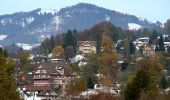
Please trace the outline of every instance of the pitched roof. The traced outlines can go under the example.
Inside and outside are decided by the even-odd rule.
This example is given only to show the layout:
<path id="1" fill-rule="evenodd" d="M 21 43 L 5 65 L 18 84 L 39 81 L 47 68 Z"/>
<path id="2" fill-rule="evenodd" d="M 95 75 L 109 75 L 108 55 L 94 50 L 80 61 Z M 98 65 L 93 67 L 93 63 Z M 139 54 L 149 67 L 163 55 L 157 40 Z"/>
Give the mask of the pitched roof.
<path id="1" fill-rule="evenodd" d="M 45 91 L 49 91 L 53 90 L 52 86 L 51 85 L 47 86 L 40 86 L 30 85 L 26 88 L 29 90 L 35 91 L 39 91 L 44 90 Z"/>
<path id="2" fill-rule="evenodd" d="M 96 46 L 97 45 L 96 41 L 80 41 L 76 42 L 79 44 L 76 45 L 80 46 L 83 45 L 87 43 L 91 45 Z"/>

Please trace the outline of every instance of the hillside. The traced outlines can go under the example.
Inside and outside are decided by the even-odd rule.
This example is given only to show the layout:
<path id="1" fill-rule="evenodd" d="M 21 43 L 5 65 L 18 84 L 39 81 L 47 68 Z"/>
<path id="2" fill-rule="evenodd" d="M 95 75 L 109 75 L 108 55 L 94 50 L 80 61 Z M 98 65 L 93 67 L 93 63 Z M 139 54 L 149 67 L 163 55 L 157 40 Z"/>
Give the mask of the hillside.
<path id="1" fill-rule="evenodd" d="M 90 4 L 82 3 L 79 4 L 61 9 L 59 11 L 53 10 L 41 9 L 41 8 L 28 12 L 18 12 L 13 14 L 1 15 L 0 18 L 0 45 L 12 44 L 13 43 L 24 43 L 33 44 L 41 42 L 44 38 L 48 37 L 52 34 L 58 34 L 64 32 L 65 32 L 69 29 L 76 29 L 80 31 L 87 29 L 103 21 L 110 22 L 114 25 L 125 29 L 126 28 L 135 28 L 134 24 L 135 25 L 139 27 L 136 28 L 143 28 L 145 27 L 150 28 L 155 27 L 155 24 L 148 21 L 146 19 L 142 20 L 139 18 L 133 15 L 124 14 L 122 13 L 107 9 Z"/>

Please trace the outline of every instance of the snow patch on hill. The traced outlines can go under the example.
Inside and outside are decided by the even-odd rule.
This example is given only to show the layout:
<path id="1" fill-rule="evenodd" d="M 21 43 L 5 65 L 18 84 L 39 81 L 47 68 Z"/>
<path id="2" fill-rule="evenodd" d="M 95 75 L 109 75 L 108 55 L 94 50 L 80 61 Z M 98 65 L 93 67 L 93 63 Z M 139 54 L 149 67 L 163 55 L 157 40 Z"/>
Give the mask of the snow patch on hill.
<path id="1" fill-rule="evenodd" d="M 31 44 L 33 45 L 29 44 L 21 43 L 16 43 L 17 46 L 23 48 L 23 50 L 31 50 L 36 47 L 41 45 L 39 44 Z"/>
<path id="2" fill-rule="evenodd" d="M 5 40 L 3 39 L 7 38 L 8 35 L 0 34 L 0 41 Z"/>
<path id="3" fill-rule="evenodd" d="M 145 21 L 145 18 L 141 17 L 138 17 L 139 21 Z"/>
<path id="4" fill-rule="evenodd" d="M 46 14 L 44 13 L 49 14 L 53 14 L 53 15 L 57 13 L 57 11 L 52 9 L 42 9 L 37 13 L 40 14 Z"/>
<path id="5" fill-rule="evenodd" d="M 105 18 L 107 22 L 109 22 L 111 18 L 109 17 L 111 16 L 105 15 Z"/>
<path id="6" fill-rule="evenodd" d="M 26 18 L 27 24 L 33 23 L 32 22 L 34 21 L 34 17 L 28 17 Z"/>
<path id="7" fill-rule="evenodd" d="M 61 23 L 61 19 L 60 16 L 55 16 L 53 20 L 53 21 L 56 25 L 56 30 L 60 29 L 59 28 L 59 24 Z"/>
<path id="8" fill-rule="evenodd" d="M 142 28 L 142 26 L 138 24 L 134 23 L 128 23 L 128 29 L 131 30 L 138 30 Z"/>
<path id="9" fill-rule="evenodd" d="M 7 19 L 1 19 L 0 21 L 0 25 L 1 23 L 4 27 L 7 23 L 8 24 L 12 22 L 12 19 L 10 18 L 5 18 Z"/>
<path id="10" fill-rule="evenodd" d="M 50 38 L 50 35 L 44 34 L 39 37 L 39 41 L 41 41 L 41 42 L 48 38 Z"/>

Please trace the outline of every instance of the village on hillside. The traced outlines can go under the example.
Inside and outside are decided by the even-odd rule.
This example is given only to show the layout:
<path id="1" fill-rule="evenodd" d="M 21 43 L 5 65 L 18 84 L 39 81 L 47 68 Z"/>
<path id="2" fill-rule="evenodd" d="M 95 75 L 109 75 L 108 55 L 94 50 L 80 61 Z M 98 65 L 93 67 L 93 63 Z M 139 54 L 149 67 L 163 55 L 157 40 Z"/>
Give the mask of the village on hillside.
<path id="1" fill-rule="evenodd" d="M 106 45 L 103 45 L 100 50 L 104 55 L 105 49 L 112 48 L 113 53 L 109 51 L 110 55 L 117 52 L 116 63 L 117 71 L 113 71 L 118 75 L 115 74 L 118 79 L 112 83 L 106 83 L 101 81 L 103 77 L 105 77 L 103 73 L 97 72 L 93 72 L 90 74 L 96 77 L 90 77 L 84 71 L 89 71 L 91 72 L 89 67 L 95 66 L 94 62 L 99 63 L 96 61 L 89 61 L 89 59 L 95 59 L 94 56 L 97 52 L 97 41 L 77 41 L 76 49 L 77 51 L 75 55 L 70 58 L 65 59 L 65 55 L 64 54 L 65 50 L 59 45 L 53 49 L 52 53 L 46 55 L 37 55 L 29 54 L 29 59 L 32 67 L 34 68 L 30 71 L 25 71 L 27 72 L 21 70 L 21 66 L 17 66 L 15 76 L 17 81 L 19 94 L 25 100 L 50 100 L 74 98 L 78 99 L 82 98 L 86 99 L 92 96 L 100 94 L 109 93 L 114 97 L 118 97 L 122 94 L 123 88 L 127 85 L 123 78 L 127 79 L 127 75 L 131 75 L 138 69 L 134 67 L 136 63 L 143 59 L 147 59 L 153 61 L 158 61 L 162 59 L 158 53 L 158 46 L 160 49 L 160 45 L 154 45 L 150 44 L 150 37 L 141 37 L 143 38 L 138 38 L 130 44 L 127 49 L 124 45 L 126 40 L 119 40 L 115 43 L 106 41 Z M 164 77 L 166 82 L 169 83 L 170 81 L 169 66 L 168 64 L 166 69 L 165 67 L 163 70 Z M 170 53 L 170 42 L 164 41 L 163 44 L 164 49 L 166 53 Z M 169 35 L 162 35 L 157 37 L 155 41 L 159 40 L 159 42 L 162 37 L 165 40 L 169 38 Z M 170 89 L 168 84 L 165 89 L 159 91 L 164 94 L 169 93 Z M 20 58 L 15 61 L 19 63 L 18 65 L 22 63 Z M 111 47 L 104 47 L 110 45 L 109 43 L 112 43 Z M 80 78 L 84 75 L 85 80 Z M 169 60 L 169 56 L 164 59 Z M 128 49 L 129 48 L 130 53 L 127 52 Z M 71 52 L 69 49 L 69 55 Z M 129 62 L 129 56 L 131 57 Z M 115 60 L 112 57 L 111 60 Z M 120 76 L 124 74 L 126 76 Z M 77 81 L 79 83 L 74 83 Z M 104 37 L 107 38 L 109 37 Z"/>
<path id="2" fill-rule="evenodd" d="M 0 100 L 170 100 L 170 24 L 169 1 L 167 0 L 162 1 L 146 0 L 137 1 L 133 0 L 103 0 L 47 0 L 1 0 L 0 3 L 0 82 Z"/>

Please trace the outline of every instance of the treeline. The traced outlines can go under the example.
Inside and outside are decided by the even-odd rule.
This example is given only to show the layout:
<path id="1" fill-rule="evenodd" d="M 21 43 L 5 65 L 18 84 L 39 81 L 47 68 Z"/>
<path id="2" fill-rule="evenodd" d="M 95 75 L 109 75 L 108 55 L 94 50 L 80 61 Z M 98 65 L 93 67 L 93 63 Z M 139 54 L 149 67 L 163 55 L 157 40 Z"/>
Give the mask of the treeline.
<path id="1" fill-rule="evenodd" d="M 76 53 L 76 51 L 77 41 L 90 40 L 97 41 L 97 50 L 99 50 L 101 42 L 101 37 L 103 33 L 108 33 L 109 35 L 115 43 L 118 39 L 121 39 L 127 36 L 132 37 L 133 37 L 133 31 L 125 30 L 122 29 L 118 27 L 116 27 L 109 22 L 104 22 L 100 23 L 90 29 L 84 31 L 78 32 L 76 31 L 78 30 L 69 30 L 65 33 L 55 35 L 57 36 L 52 35 L 51 38 L 48 38 L 46 39 L 42 42 L 40 47 L 33 50 L 41 54 L 47 54 L 51 53 L 53 48 L 57 45 L 62 45 L 65 50 L 68 46 L 73 46 L 73 47 Z"/>
<path id="2" fill-rule="evenodd" d="M 112 23 L 108 22 L 102 22 L 87 30 L 82 31 L 78 32 L 75 28 L 75 30 L 68 30 L 67 32 L 60 34 L 55 35 L 57 36 L 52 35 L 51 38 L 48 38 L 46 39 L 42 42 L 40 47 L 33 50 L 33 52 L 35 52 L 41 54 L 48 54 L 52 52 L 53 48 L 57 45 L 62 45 L 65 50 L 69 48 L 73 48 L 74 49 L 74 53 L 76 53 L 77 43 L 77 41 L 92 40 L 97 42 L 97 53 L 100 53 L 100 50 L 99 52 L 101 45 L 100 47 L 101 41 L 101 37 L 103 33 L 108 33 L 111 38 L 115 44 L 116 43 L 118 39 L 119 40 L 127 39 L 127 37 L 129 41 L 133 41 L 138 38 L 141 37 L 145 37 L 147 36 L 152 38 L 152 37 L 156 30 L 158 36 L 159 34 L 170 33 L 170 32 L 167 31 L 170 30 L 170 24 L 169 26 L 170 21 L 167 21 L 166 25 L 165 23 L 165 28 L 161 28 L 159 27 L 155 29 L 147 29 L 145 28 L 141 30 L 136 31 L 125 29 L 123 29 L 119 27 L 114 26 Z"/>
<path id="3" fill-rule="evenodd" d="M 65 54 L 66 59 L 74 56 L 76 52 L 77 38 L 77 30 L 69 30 L 65 33 L 59 34 L 55 36 L 53 35 L 49 38 L 46 39 L 42 42 L 40 47 L 34 49 L 33 52 L 37 54 L 44 54 L 46 55 L 52 52 L 52 51 L 57 45 L 61 45 L 64 49 L 66 51 Z"/>

